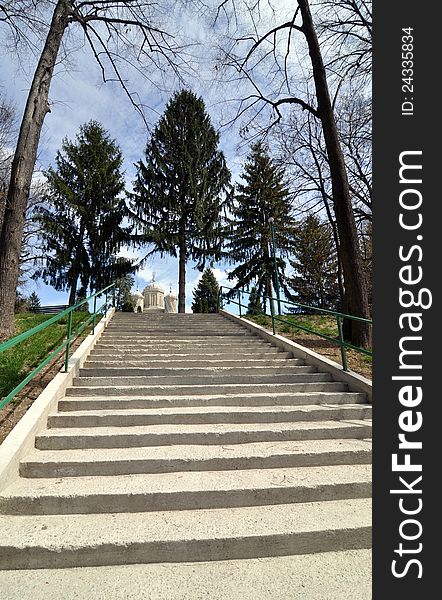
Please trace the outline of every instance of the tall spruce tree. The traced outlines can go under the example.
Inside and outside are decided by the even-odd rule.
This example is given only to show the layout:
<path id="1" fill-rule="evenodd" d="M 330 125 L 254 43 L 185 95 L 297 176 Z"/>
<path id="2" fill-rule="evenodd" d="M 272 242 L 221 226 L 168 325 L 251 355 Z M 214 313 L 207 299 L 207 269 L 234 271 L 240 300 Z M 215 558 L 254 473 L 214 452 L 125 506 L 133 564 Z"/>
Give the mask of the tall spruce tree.
<path id="1" fill-rule="evenodd" d="M 291 208 L 288 189 L 284 181 L 284 169 L 277 166 L 271 158 L 266 147 L 261 143 L 257 143 L 252 146 L 241 176 L 245 184 L 238 184 L 227 237 L 226 253 L 230 261 L 237 265 L 229 274 L 229 279 L 237 279 L 235 289 L 256 285 L 256 292 L 259 298 L 272 295 L 272 289 L 275 285 L 275 275 L 274 260 L 271 248 L 271 234 L 269 219 L 273 216 L 274 222 L 278 275 L 279 283 L 283 290 L 287 289 L 285 278 L 285 264 L 284 257 L 288 255 L 291 249 L 293 236 L 292 231 L 294 222 L 291 215 Z"/>
<path id="2" fill-rule="evenodd" d="M 63 140 L 62 149 L 56 154 L 56 168 L 49 168 L 47 174 L 48 188 L 43 207 L 38 210 L 37 220 L 41 223 L 43 248 L 47 256 L 44 266 L 37 275 L 58 290 L 70 290 L 69 304 L 75 304 L 78 284 L 80 284 L 79 295 L 85 295 L 88 287 L 97 290 L 111 282 L 111 278 L 128 273 L 132 269 L 128 261 L 116 261 L 115 254 L 123 244 L 129 241 L 129 228 L 123 225 L 123 219 L 128 213 L 122 193 L 125 186 L 121 168 L 123 160 L 120 149 L 101 124 L 93 121 L 82 125 L 75 141 Z"/>
<path id="3" fill-rule="evenodd" d="M 203 100 L 190 91 L 184 90 L 174 94 L 169 102 L 146 147 L 145 160 L 138 163 L 138 174 L 131 197 L 134 218 L 139 230 L 138 241 L 153 245 L 152 253 L 168 254 L 179 258 L 179 293 L 178 312 L 185 312 L 185 296 L 186 264 L 189 259 L 196 261 L 198 269 L 203 269 L 207 260 L 219 259 L 221 255 L 223 208 L 228 206 L 230 174 L 223 153 L 218 149 L 219 135 L 215 130 L 205 109 Z"/>
<path id="4" fill-rule="evenodd" d="M 294 259 L 289 261 L 294 270 L 294 276 L 288 279 L 288 283 L 293 292 L 293 299 L 301 303 L 323 308 L 333 309 L 339 307 L 340 301 L 337 273 L 338 268 L 337 261 L 337 256 L 331 229 L 328 223 L 322 222 L 317 215 L 309 214 L 296 228 L 294 235 Z"/>
<path id="5" fill-rule="evenodd" d="M 196 288 L 193 292 L 193 296 L 192 311 L 195 313 L 214 313 L 218 312 L 218 301 L 219 285 L 211 269 L 210 268 L 206 268 Z"/>

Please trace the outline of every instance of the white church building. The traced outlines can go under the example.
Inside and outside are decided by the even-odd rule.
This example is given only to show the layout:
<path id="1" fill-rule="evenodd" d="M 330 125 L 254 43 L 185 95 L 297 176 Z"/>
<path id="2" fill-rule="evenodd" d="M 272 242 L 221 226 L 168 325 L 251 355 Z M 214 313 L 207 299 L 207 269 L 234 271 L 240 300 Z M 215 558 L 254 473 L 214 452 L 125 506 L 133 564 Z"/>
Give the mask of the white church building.
<path id="1" fill-rule="evenodd" d="M 176 296 L 172 294 L 172 289 L 166 296 L 163 288 L 155 281 L 155 276 L 153 276 L 151 283 L 145 287 L 142 293 L 137 290 L 132 296 L 134 303 L 134 312 L 155 313 L 177 313 L 177 300 Z"/>

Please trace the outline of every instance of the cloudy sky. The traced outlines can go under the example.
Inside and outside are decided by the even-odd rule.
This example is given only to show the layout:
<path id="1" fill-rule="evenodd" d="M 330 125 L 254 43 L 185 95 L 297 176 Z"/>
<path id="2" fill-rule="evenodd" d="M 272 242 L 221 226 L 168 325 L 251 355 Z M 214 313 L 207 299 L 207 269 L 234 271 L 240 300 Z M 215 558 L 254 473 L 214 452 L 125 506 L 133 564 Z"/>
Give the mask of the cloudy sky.
<path id="1" fill-rule="evenodd" d="M 46 116 L 39 148 L 38 168 L 45 169 L 54 162 L 55 155 L 65 137 L 73 140 L 81 124 L 93 119 L 101 122 L 121 147 L 124 157 L 124 168 L 128 190 L 134 178 L 134 165 L 142 156 L 148 133 L 142 118 L 134 109 L 120 85 L 114 82 L 103 83 L 100 70 L 91 53 L 84 45 L 82 36 L 74 31 L 67 38 L 65 51 L 68 58 L 57 65 L 50 91 L 51 112 Z M 203 97 L 214 125 L 221 133 L 221 147 L 225 154 L 234 179 L 238 178 L 249 145 L 238 135 L 242 120 L 226 125 L 236 113 L 239 99 L 249 92 L 246 82 L 236 80 L 218 68 L 219 50 L 216 46 L 220 43 L 219 32 L 212 30 L 213 13 L 198 14 L 192 2 L 183 3 L 188 7 L 184 10 L 181 2 L 171 3 L 173 7 L 168 13 L 167 27 L 193 46 L 187 51 L 192 55 L 190 71 L 185 74 L 185 84 Z M 147 71 L 143 74 L 129 68 L 125 73 L 128 88 L 137 94 L 143 106 L 148 126 L 153 127 L 160 116 L 171 93 L 183 84 L 170 69 L 162 73 Z M 19 53 L 0 53 L 0 86 L 16 107 L 19 122 L 38 56 L 24 51 Z M 157 281 L 168 291 L 170 286 L 177 293 L 178 267 L 176 259 L 155 256 L 136 275 L 138 288 L 142 290 L 155 272 Z M 27 284 L 25 294 L 36 290 L 43 304 L 62 303 L 67 302 L 67 293 L 59 293 L 40 282 Z M 192 300 L 191 293 L 201 274 L 188 263 L 186 295 L 188 311 Z M 280 22 L 286 15 L 284 8 L 290 2 L 280 1 L 277 15 L 266 15 L 261 25 L 267 27 L 273 18 Z M 227 264 L 217 264 L 214 272 L 220 284 L 227 284 Z M 122 252 L 127 256 L 138 259 L 145 253 L 141 250 Z M 0 37 L 6 33 L 0 29 Z"/>

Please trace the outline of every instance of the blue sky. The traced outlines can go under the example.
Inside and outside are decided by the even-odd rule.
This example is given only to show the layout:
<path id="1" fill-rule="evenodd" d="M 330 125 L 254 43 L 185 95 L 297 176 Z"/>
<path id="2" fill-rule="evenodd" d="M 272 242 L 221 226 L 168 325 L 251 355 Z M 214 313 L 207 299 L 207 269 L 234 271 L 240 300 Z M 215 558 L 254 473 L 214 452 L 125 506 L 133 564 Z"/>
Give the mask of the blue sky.
<path id="1" fill-rule="evenodd" d="M 134 164 L 142 157 L 147 137 L 147 130 L 140 115 L 135 111 L 126 95 L 118 83 L 103 83 L 99 69 L 89 51 L 81 47 L 81 38 L 73 38 L 67 48 L 67 61 L 58 64 L 50 89 L 50 101 L 51 111 L 46 117 L 39 146 L 38 167 L 44 169 L 54 162 L 55 155 L 65 137 L 73 139 L 82 124 L 92 119 L 99 121 L 122 148 L 125 176 L 129 190 L 135 174 Z M 243 82 L 221 80 L 214 68 L 217 54 L 216 40 L 207 20 L 195 16 L 195 11 L 176 8 L 171 14 L 171 26 L 182 31 L 187 38 L 199 43 L 192 51 L 196 56 L 198 69 L 186 79 L 186 85 L 203 97 L 214 126 L 221 131 L 220 145 L 225 155 L 234 180 L 238 178 L 248 147 L 239 136 L 240 121 L 228 127 L 221 126 L 231 119 L 237 106 L 232 100 L 244 95 L 247 90 Z M 19 56 L 3 53 L 0 59 L 0 86 L 17 107 L 17 116 L 19 123 L 37 58 L 27 53 Z M 145 113 L 150 126 L 154 125 L 163 111 L 170 94 L 180 85 L 173 73 L 153 74 L 162 89 L 132 70 L 127 73 L 129 89 L 138 94 L 143 104 L 149 107 Z M 155 256 L 138 273 L 136 278 L 139 289 L 143 289 L 155 271 L 157 281 L 168 291 L 170 286 L 177 293 L 178 273 L 177 259 Z M 43 304 L 63 303 L 67 302 L 67 293 L 57 292 L 41 282 L 29 282 L 23 290 L 27 294 L 36 290 Z M 201 275 L 190 261 L 187 270 L 186 302 L 188 311 L 192 300 L 192 291 Z M 227 265 L 218 263 L 215 267 L 215 274 L 220 284 L 227 284 Z M 133 258 L 140 258 L 144 252 L 127 250 L 120 254 Z"/>

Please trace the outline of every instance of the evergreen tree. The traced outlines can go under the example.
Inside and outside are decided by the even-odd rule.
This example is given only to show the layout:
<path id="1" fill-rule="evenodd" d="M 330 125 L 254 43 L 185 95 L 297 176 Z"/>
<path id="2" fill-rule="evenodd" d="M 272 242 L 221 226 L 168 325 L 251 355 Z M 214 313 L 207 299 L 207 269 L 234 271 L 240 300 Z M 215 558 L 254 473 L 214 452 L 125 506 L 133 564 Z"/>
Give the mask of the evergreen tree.
<path id="1" fill-rule="evenodd" d="M 218 259 L 221 254 L 222 232 L 222 211 L 227 205 L 230 176 L 223 153 L 218 149 L 219 135 L 213 127 L 202 100 L 190 91 L 184 90 L 174 94 L 169 102 L 146 147 L 145 160 L 138 163 L 138 173 L 131 198 L 135 222 L 141 230 L 138 240 L 153 245 L 152 253 L 168 254 L 179 258 L 179 293 L 178 312 L 185 312 L 185 293 L 186 263 L 188 259 L 197 260 L 197 268 L 203 269 L 207 260 Z"/>
<path id="2" fill-rule="evenodd" d="M 253 286 L 250 293 L 247 311 L 247 314 L 251 315 L 255 315 L 259 314 L 263 312 L 263 305 L 261 300 L 256 286 Z"/>
<path id="3" fill-rule="evenodd" d="M 321 222 L 317 215 L 309 214 L 296 229 L 294 235 L 294 252 L 295 258 L 289 261 L 294 270 L 294 276 L 288 282 L 293 291 L 292 297 L 296 301 L 317 307 L 333 309 L 339 306 L 340 301 L 337 277 L 337 256 L 331 229 L 328 223 Z"/>
<path id="4" fill-rule="evenodd" d="M 42 227 L 43 247 L 47 257 L 43 269 L 37 274 L 57 290 L 70 290 L 69 305 L 75 304 L 78 282 L 83 295 L 88 288 L 97 290 L 110 283 L 112 276 L 123 275 L 132 269 L 129 262 L 115 264 L 115 254 L 123 244 L 129 242 L 129 228 L 123 226 L 123 219 L 128 214 L 124 200 L 121 196 L 125 186 L 121 168 L 123 160 L 121 151 L 99 122 L 92 121 L 82 126 L 74 142 L 64 139 L 61 151 L 56 152 L 56 169 L 50 168 L 46 174 L 48 182 L 48 192 L 45 197 L 45 205 L 39 209 L 37 218 Z"/>
<path id="5" fill-rule="evenodd" d="M 260 142 L 252 146 L 241 176 L 245 183 L 238 185 L 228 233 L 227 254 L 231 262 L 237 265 L 229 275 L 229 279 L 237 279 L 236 289 L 245 287 L 256 281 L 257 297 L 271 296 L 274 284 L 274 259 L 271 249 L 271 234 L 269 219 L 273 216 L 277 251 L 277 264 L 279 283 L 283 290 L 286 290 L 284 271 L 285 263 L 283 257 L 288 255 L 291 247 L 293 220 L 291 216 L 291 209 L 288 190 L 284 182 L 284 170 L 276 165 L 269 155 L 268 151 Z"/>
<path id="6" fill-rule="evenodd" d="M 29 297 L 28 302 L 28 306 L 30 311 L 33 312 L 42 305 L 39 297 L 36 293 L 37 292 L 32 292 Z"/>
<path id="7" fill-rule="evenodd" d="M 134 308 L 134 302 L 132 298 L 131 290 L 135 282 L 133 275 L 129 274 L 122 276 L 115 279 L 115 299 L 116 309 L 123 312 L 133 312 Z M 126 259 L 117 257 L 116 262 L 117 265 L 126 263 Z"/>
<path id="8" fill-rule="evenodd" d="M 196 288 L 193 292 L 193 296 L 192 311 L 195 313 L 214 313 L 218 312 L 218 300 L 219 286 L 211 268 L 206 268 Z"/>

